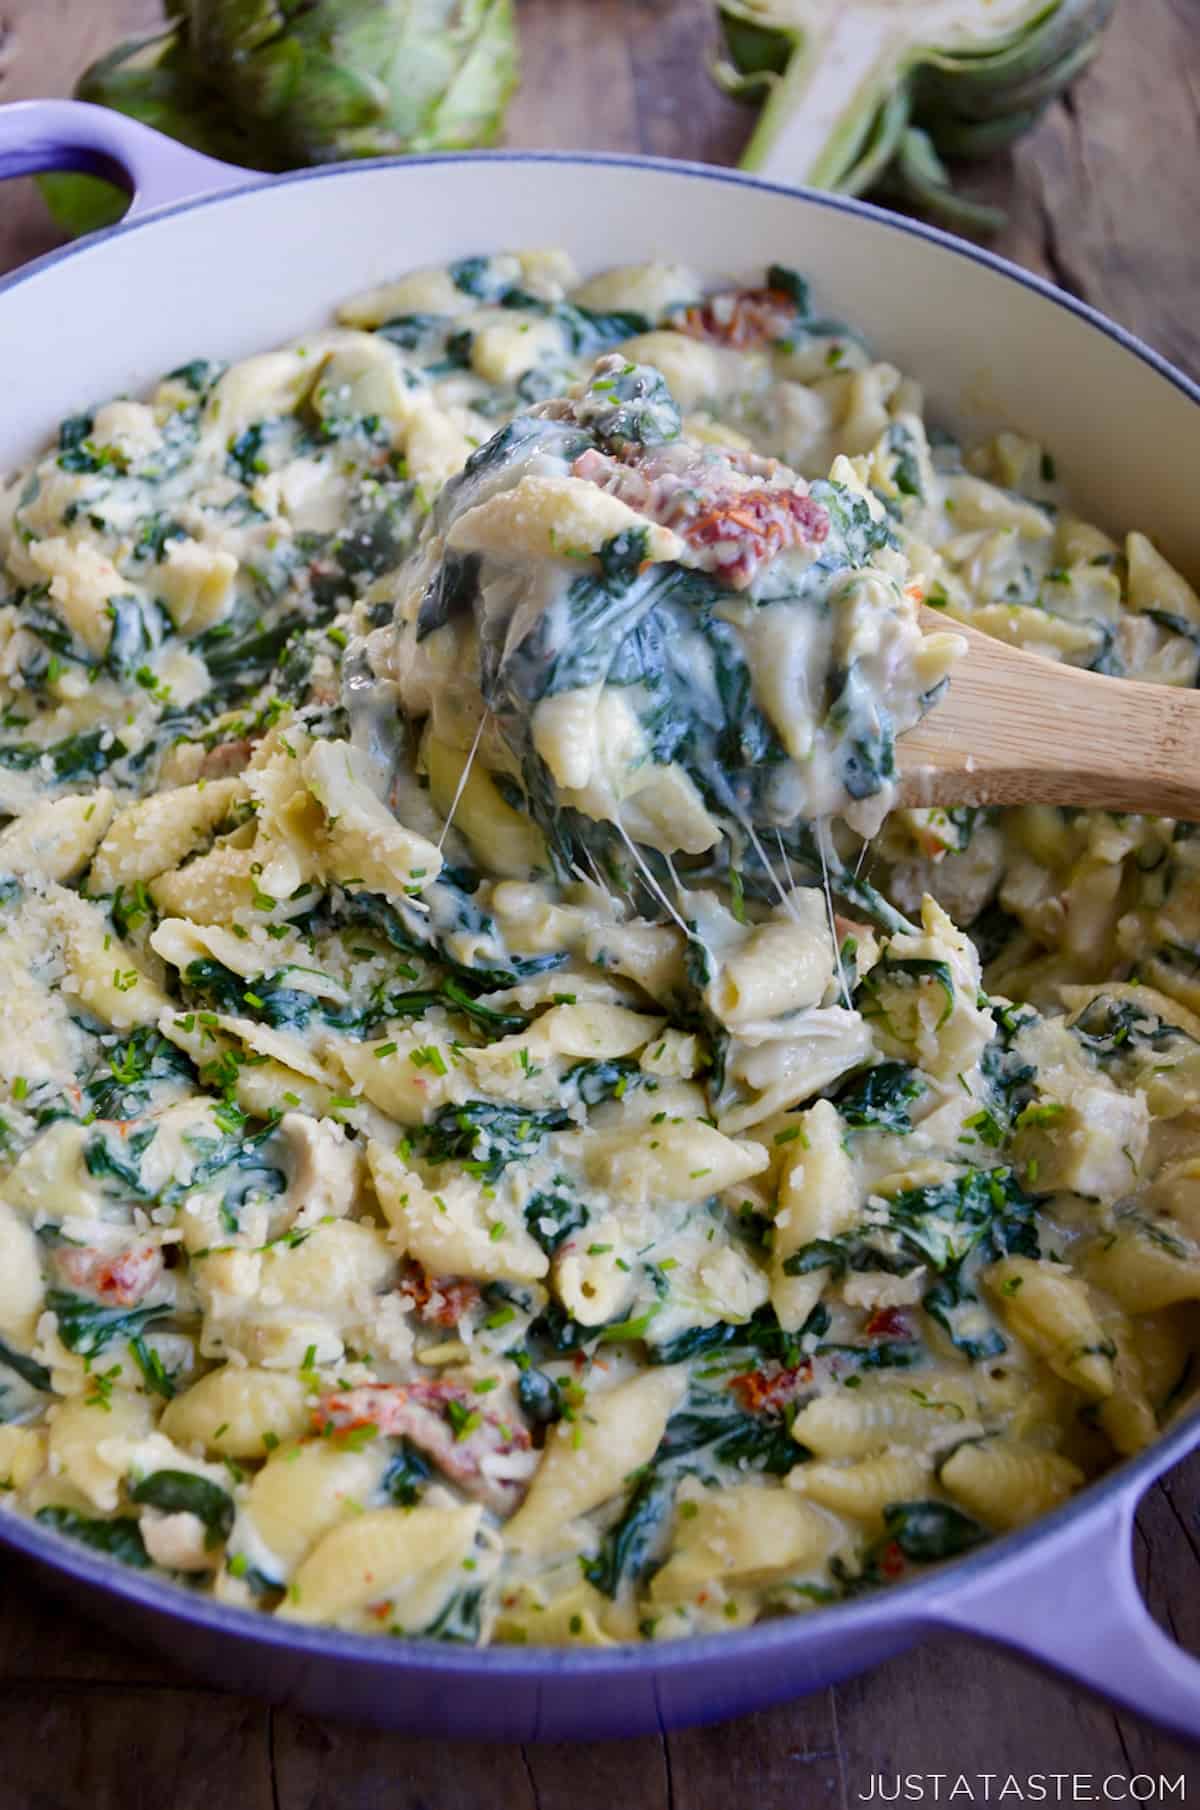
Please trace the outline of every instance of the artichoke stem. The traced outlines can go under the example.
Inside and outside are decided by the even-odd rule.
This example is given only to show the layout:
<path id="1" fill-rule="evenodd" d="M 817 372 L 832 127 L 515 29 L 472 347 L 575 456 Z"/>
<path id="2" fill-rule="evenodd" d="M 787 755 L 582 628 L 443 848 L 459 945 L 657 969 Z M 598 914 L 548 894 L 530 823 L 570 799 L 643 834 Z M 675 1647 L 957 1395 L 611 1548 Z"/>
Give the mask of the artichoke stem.
<path id="1" fill-rule="evenodd" d="M 907 32 L 891 23 L 886 15 L 854 11 L 818 28 L 809 28 L 795 38 L 795 48 L 781 77 L 774 83 L 742 161 L 742 166 L 777 181 L 829 189 L 841 187 L 857 162 L 883 104 L 905 83 L 910 46 Z"/>

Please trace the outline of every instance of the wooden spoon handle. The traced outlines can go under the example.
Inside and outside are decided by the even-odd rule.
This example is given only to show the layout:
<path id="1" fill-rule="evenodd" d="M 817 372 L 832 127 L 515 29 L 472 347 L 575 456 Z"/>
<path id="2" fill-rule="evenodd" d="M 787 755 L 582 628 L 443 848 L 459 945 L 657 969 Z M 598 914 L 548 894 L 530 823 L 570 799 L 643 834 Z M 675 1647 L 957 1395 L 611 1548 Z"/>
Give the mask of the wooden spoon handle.
<path id="1" fill-rule="evenodd" d="M 921 723 L 900 738 L 901 803 L 907 806 L 1040 803 L 1082 806 L 1200 821 L 1200 692 L 1117 679 L 1075 668 L 1017 649 L 927 608 L 922 610 L 923 629 L 951 629 L 967 638 L 968 654 L 953 671 L 947 694 Z"/>

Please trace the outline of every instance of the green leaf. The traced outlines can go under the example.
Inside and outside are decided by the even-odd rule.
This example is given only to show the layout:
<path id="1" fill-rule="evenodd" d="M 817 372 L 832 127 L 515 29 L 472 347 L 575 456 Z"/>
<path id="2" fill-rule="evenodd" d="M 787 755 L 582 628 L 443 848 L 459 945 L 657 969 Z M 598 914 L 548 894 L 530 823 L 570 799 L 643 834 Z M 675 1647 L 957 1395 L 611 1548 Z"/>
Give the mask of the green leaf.
<path id="1" fill-rule="evenodd" d="M 677 1479 L 652 1469 L 636 1484 L 618 1521 L 604 1536 L 598 1556 L 583 1563 L 584 1575 L 601 1593 L 615 1599 L 625 1582 L 636 1588 L 644 1576 L 674 1499 Z"/>
<path id="2" fill-rule="evenodd" d="M 571 1319 L 564 1308 L 556 1300 L 551 1300 L 529 1324 L 528 1335 L 532 1343 L 543 1342 L 556 1356 L 571 1353 L 597 1341 L 601 1328 L 593 1326 L 583 1326 Z"/>
<path id="3" fill-rule="evenodd" d="M 100 1120 L 127 1121 L 143 1116 L 160 1085 L 194 1083 L 195 1071 L 190 1059 L 153 1027 L 139 1027 L 104 1050 L 105 1062 L 93 1069 L 82 1085 L 88 1111 Z"/>
<path id="4" fill-rule="evenodd" d="M 540 1152 L 548 1135 L 571 1124 L 569 1114 L 558 1107 L 539 1112 L 482 1100 L 441 1107 L 428 1126 L 412 1130 L 409 1137 L 426 1161 L 435 1164 L 447 1161 L 458 1161 L 471 1174 L 487 1184 L 496 1182 L 510 1162 L 526 1160 Z"/>
<path id="5" fill-rule="evenodd" d="M 130 1341 L 131 1353 L 141 1372 L 147 1391 L 166 1400 L 173 1399 L 177 1391 L 173 1376 L 166 1369 L 156 1348 L 152 1346 L 138 1333 Z"/>
<path id="6" fill-rule="evenodd" d="M 0 744 L 0 768 L 27 772 L 47 760 L 56 781 L 67 782 L 89 775 L 98 775 L 127 754 L 127 747 L 110 731 L 102 728 L 78 733 L 44 746 L 29 742 Z"/>
<path id="7" fill-rule="evenodd" d="M 922 1306 L 946 1331 L 955 1347 L 974 1363 L 997 1357 L 1007 1349 L 1006 1342 L 995 1325 L 988 1322 L 981 1331 L 979 1324 L 981 1314 L 979 1297 L 964 1284 L 958 1270 L 952 1270 L 929 1289 L 922 1298 Z"/>
<path id="8" fill-rule="evenodd" d="M 849 1271 L 877 1271 L 894 1274 L 909 1274 L 917 1266 L 919 1259 L 906 1253 L 893 1254 L 874 1246 L 856 1234 L 849 1234 L 837 1239 L 812 1240 L 801 1247 L 784 1261 L 784 1272 L 789 1275 L 806 1275 L 828 1268 L 834 1281 L 839 1280 Z"/>
<path id="9" fill-rule="evenodd" d="M 892 470 L 893 481 L 901 495 L 923 500 L 924 495 L 919 458 L 911 431 L 901 423 L 894 423 L 888 430 L 886 437 L 887 448 L 895 455 Z"/>
<path id="10" fill-rule="evenodd" d="M 564 1087 L 574 1087 L 580 1100 L 589 1108 L 599 1105 L 608 1099 L 625 1097 L 636 1088 L 649 1080 L 637 1060 L 629 1058 L 610 1058 L 577 1063 L 568 1070 L 563 1078 Z"/>
<path id="11" fill-rule="evenodd" d="M 265 422 L 252 423 L 233 440 L 228 449 L 228 461 L 233 472 L 245 485 L 253 485 L 257 478 L 270 469 L 266 448 L 270 425 Z"/>
<path id="12" fill-rule="evenodd" d="M 481 960 L 469 967 L 454 958 L 446 944 L 461 932 L 494 944 L 497 940 L 495 921 L 474 902 L 467 887 L 457 883 L 451 870 L 444 867 L 438 880 L 423 896 L 436 902 L 439 930 L 431 929 L 426 913 L 406 912 L 403 906 L 366 891 L 346 893 L 331 908 L 335 922 L 357 924 L 375 931 L 394 947 L 408 954 L 441 960 L 463 984 L 477 991 L 514 986 L 519 980 L 554 970 L 568 961 L 565 952 L 525 957 L 506 955 L 502 964 L 490 965 Z"/>
<path id="13" fill-rule="evenodd" d="M 889 1222 L 909 1248 L 941 1272 L 959 1264 L 983 1239 L 994 1256 L 1009 1253 L 1038 1256 L 1034 1200 L 1022 1191 L 1011 1168 L 1000 1167 L 989 1170 L 973 1169 L 947 1181 L 897 1193 L 888 1200 Z"/>
<path id="14" fill-rule="evenodd" d="M 447 329 L 451 317 L 429 313 L 412 313 L 390 318 L 376 329 L 379 335 L 403 350 L 422 350 L 427 348 L 429 343 Z"/>
<path id="15" fill-rule="evenodd" d="M 0 1366 L 9 1369 L 35 1390 L 49 1393 L 52 1388 L 51 1372 L 31 1356 L 16 1350 L 4 1340 L 0 1340 Z"/>
<path id="16" fill-rule="evenodd" d="M 44 1507 L 36 1511 L 35 1518 L 40 1524 L 79 1541 L 93 1549 L 136 1569 L 149 1569 L 151 1564 L 135 1517 L 119 1516 L 109 1519 L 89 1518 L 70 1509 L 59 1507 Z"/>
<path id="17" fill-rule="evenodd" d="M 482 1586 L 473 1586 L 453 1595 L 432 1621 L 419 1631 L 426 1638 L 466 1645 L 478 1645 L 482 1637 L 482 1615 L 484 1591 Z"/>
<path id="18" fill-rule="evenodd" d="M 59 450 L 58 461 L 59 467 L 73 473 L 91 473 L 100 469 L 100 463 L 91 448 L 91 436 L 93 429 L 93 417 L 88 413 L 66 418 L 60 423 L 58 441 Z"/>
<path id="19" fill-rule="evenodd" d="M 109 1307 L 67 1290 L 52 1288 L 46 1291 L 46 1307 L 57 1316 L 59 1337 L 68 1350 L 89 1359 L 98 1355 L 116 1338 L 131 1339 L 142 1332 L 146 1326 L 166 1317 L 173 1311 L 169 1303 L 164 1303 L 136 1308 Z"/>
<path id="20" fill-rule="evenodd" d="M 89 1138 L 84 1148 L 84 1163 L 90 1175 L 99 1178 L 110 1178 L 120 1184 L 122 1189 L 140 1199 L 153 1199 L 153 1191 L 146 1188 L 141 1180 L 141 1159 L 157 1132 L 157 1125 L 153 1122 L 142 1125 L 122 1137 L 119 1132 L 96 1131 Z"/>
<path id="21" fill-rule="evenodd" d="M 853 1363 L 859 1371 L 889 1370 L 914 1367 L 926 1362 L 928 1354 L 926 1347 L 918 1340 L 874 1340 L 858 1344 L 835 1342 L 824 1343 L 818 1348 L 821 1354 L 835 1355 L 840 1359 Z"/>
<path id="22" fill-rule="evenodd" d="M 389 1462 L 380 1486 L 387 1499 L 399 1506 L 409 1507 L 416 1504 L 432 1474 L 432 1467 L 420 1451 L 406 1440 L 401 1439 L 398 1450 Z"/>
<path id="23" fill-rule="evenodd" d="M 167 1513 L 187 1512 L 196 1516 L 206 1528 L 206 1545 L 212 1547 L 227 1539 L 235 1519 L 235 1505 L 229 1493 L 211 1480 L 187 1471 L 164 1469 L 149 1474 L 129 1487 L 130 1500 L 142 1505 L 148 1505 Z"/>
<path id="24" fill-rule="evenodd" d="M 104 660 L 105 667 L 119 680 L 127 682 L 158 648 L 163 638 L 164 622 L 162 614 L 157 607 L 132 594 L 121 594 L 110 597 L 106 607 L 112 622 L 112 629 Z"/>
<path id="25" fill-rule="evenodd" d="M 948 962 L 929 958 L 894 958 L 886 954 L 862 980 L 856 996 L 856 1003 L 865 1018 L 887 1015 L 878 1001 L 879 987 L 885 982 L 903 988 L 918 988 L 929 982 L 941 989 L 945 1002 L 935 1028 L 939 1030 L 953 1012 L 956 997 L 953 975 Z"/>
<path id="26" fill-rule="evenodd" d="M 618 453 L 622 448 L 655 446 L 678 439 L 681 429 L 681 414 L 661 374 L 652 367 L 630 363 L 619 370 L 593 377 L 576 407 L 576 419 L 596 435 L 601 444 Z"/>
<path id="27" fill-rule="evenodd" d="M 564 1411 L 562 1392 L 557 1382 L 545 1372 L 533 1367 L 522 1369 L 517 1386 L 518 1399 L 524 1415 L 535 1426 L 547 1426 L 561 1419 Z"/>
<path id="28" fill-rule="evenodd" d="M 196 358 L 167 373 L 167 379 L 183 383 L 199 396 L 203 396 L 216 383 L 227 367 L 224 363 L 203 358 Z"/>
<path id="29" fill-rule="evenodd" d="M 809 495 L 829 513 L 831 527 L 830 541 L 822 551 L 822 560 L 858 567 L 867 564 L 875 553 L 898 545 L 886 514 L 877 517 L 866 497 L 830 480 L 820 479 L 809 486 Z"/>
<path id="30" fill-rule="evenodd" d="M 986 1527 L 952 1506 L 932 1499 L 891 1504 L 884 1509 L 884 1522 L 887 1538 L 895 1541 L 905 1556 L 917 1562 L 932 1562 L 956 1556 L 986 1541 L 990 1537 Z"/>
<path id="31" fill-rule="evenodd" d="M 1038 1016 L 1032 1009 L 1005 1007 L 997 1011 L 997 1034 L 985 1048 L 980 1059 L 981 1070 L 987 1082 L 990 1102 L 1007 1125 L 1011 1126 L 1025 1107 L 1034 1099 L 1037 1068 L 1014 1047 L 1015 1039 L 1022 1029 L 1038 1022 Z"/>
<path id="32" fill-rule="evenodd" d="M 1075 1018 L 1070 1027 L 1077 1040 L 1104 1066 L 1118 1065 L 1141 1052 L 1164 1054 L 1175 1046 L 1194 1045 L 1196 1040 L 1187 1032 L 1136 1001 L 1098 994 Z"/>
<path id="33" fill-rule="evenodd" d="M 502 284 L 498 284 L 492 272 L 491 260 L 483 255 L 459 259 L 448 266 L 448 273 L 454 285 L 466 294 L 479 301 L 486 302 L 498 300 L 504 289 Z"/>
<path id="34" fill-rule="evenodd" d="M 884 1061 L 847 1083 L 832 1098 L 846 1124 L 856 1129 L 869 1128 L 908 1134 L 913 1130 L 909 1106 L 927 1091 L 927 1084 L 916 1068 L 898 1061 Z"/>
<path id="35" fill-rule="evenodd" d="M 441 1001 L 450 1010 L 460 1013 L 492 1038 L 518 1034 L 527 1028 L 528 1018 L 521 1012 L 504 1012 L 485 1006 L 464 988 L 463 982 L 448 977 L 437 990 Z M 407 1010 L 409 1005 L 408 995 L 400 995 L 388 1000 L 389 1009 L 398 999 L 402 1002 L 402 1011 Z"/>
<path id="36" fill-rule="evenodd" d="M 785 295 L 795 304 L 798 314 L 807 318 L 811 312 L 809 284 L 805 278 L 791 268 L 777 264 L 768 266 L 766 277 L 767 288 Z"/>
<path id="37" fill-rule="evenodd" d="M 650 1361 L 659 1364 L 670 1365 L 712 1352 L 739 1341 L 746 1329 L 733 1323 L 718 1322 L 710 1325 L 691 1327 L 665 1340 L 652 1344 L 649 1351 Z"/>
<path id="38" fill-rule="evenodd" d="M 527 1201 L 524 1210 L 525 1222 L 531 1235 L 547 1255 L 552 1255 L 570 1235 L 588 1223 L 589 1215 L 587 1208 L 572 1194 L 568 1192 L 565 1185 L 550 1190 L 534 1192 Z"/>
<path id="39" fill-rule="evenodd" d="M 679 1474 L 690 1473 L 714 1480 L 723 1468 L 732 1467 L 740 1473 L 761 1471 L 771 1475 L 786 1475 L 804 1456 L 802 1448 L 792 1437 L 787 1417 L 779 1412 L 751 1413 L 741 1410 L 726 1388 L 708 1385 L 697 1377 L 685 1403 L 669 1421 L 654 1462 L 658 1467 L 669 1465 Z"/>

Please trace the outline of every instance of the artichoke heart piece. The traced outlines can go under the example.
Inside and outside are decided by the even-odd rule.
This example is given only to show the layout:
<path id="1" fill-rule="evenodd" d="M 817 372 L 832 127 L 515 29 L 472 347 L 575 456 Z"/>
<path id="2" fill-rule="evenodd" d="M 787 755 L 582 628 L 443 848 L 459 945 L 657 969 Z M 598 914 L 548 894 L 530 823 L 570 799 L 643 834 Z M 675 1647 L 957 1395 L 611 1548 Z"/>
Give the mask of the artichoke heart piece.
<path id="1" fill-rule="evenodd" d="M 874 188 L 896 195 L 959 227 L 987 231 L 1003 224 L 1002 214 L 956 195 L 941 158 L 986 156 L 1027 130 L 1092 57 L 1117 0 L 718 0 L 725 55 L 713 71 L 723 87 L 739 98 L 765 103 L 742 164 L 780 179 L 855 194 Z"/>

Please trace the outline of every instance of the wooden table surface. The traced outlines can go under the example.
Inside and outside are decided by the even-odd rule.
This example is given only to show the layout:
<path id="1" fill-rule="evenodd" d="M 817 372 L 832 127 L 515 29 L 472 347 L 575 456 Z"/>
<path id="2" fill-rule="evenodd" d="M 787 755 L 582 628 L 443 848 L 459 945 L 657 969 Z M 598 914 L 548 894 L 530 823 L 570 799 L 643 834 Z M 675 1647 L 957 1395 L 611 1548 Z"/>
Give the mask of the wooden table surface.
<path id="1" fill-rule="evenodd" d="M 984 1802 L 978 1774 L 1081 1773 L 1098 1799 L 1104 1775 L 1186 1775 L 1189 1801 L 1200 1801 L 1200 1755 L 1082 1694 L 963 1640 L 931 1644 L 866 1676 L 782 1708 L 714 1729 L 588 1747 L 426 1743 L 324 1722 L 206 1688 L 121 1644 L 32 1587 L 15 1564 L 0 1561 L 0 1810 L 493 1810 L 850 1810 L 876 1774 L 927 1773 L 964 1774 Z M 976 179 L 976 191 L 1009 206 L 1010 222 L 997 247 L 1113 316 L 1200 377 L 1200 0 L 1123 0 L 1101 58 L 1022 146 Z M 748 119 L 704 75 L 710 12 L 704 0 L 519 0 L 527 80 L 511 115 L 509 142 L 522 146 L 640 150 L 719 162 L 735 160 Z M 75 73 L 121 35 L 157 21 L 157 0 L 0 0 L 0 101 L 68 92 Z M 1138 1563 L 1153 1611 L 1187 1649 L 1200 1654 L 1200 1455 L 1180 1467 L 1144 1500 L 1138 1535 Z M 0 271 L 56 243 L 32 183 L 10 184 L 0 201 Z"/>

